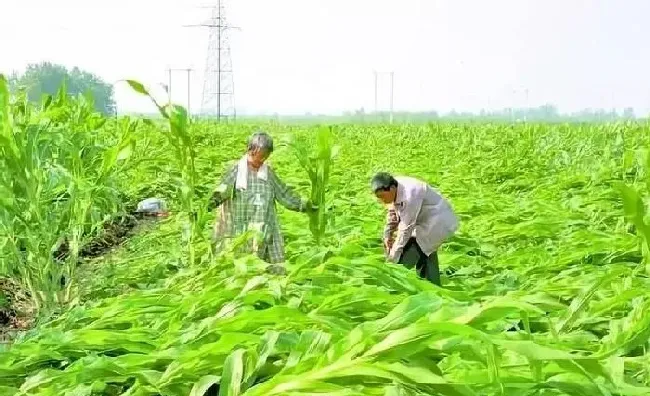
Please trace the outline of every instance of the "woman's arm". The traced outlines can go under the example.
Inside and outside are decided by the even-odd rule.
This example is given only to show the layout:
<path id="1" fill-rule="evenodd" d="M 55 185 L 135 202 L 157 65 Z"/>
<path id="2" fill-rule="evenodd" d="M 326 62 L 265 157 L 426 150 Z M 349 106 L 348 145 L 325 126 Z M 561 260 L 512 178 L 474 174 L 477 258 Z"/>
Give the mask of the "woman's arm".
<path id="1" fill-rule="evenodd" d="M 216 188 L 213 193 L 210 202 L 210 210 L 220 206 L 225 201 L 232 198 L 234 190 L 234 186 L 236 178 L 237 172 L 237 164 L 235 164 L 223 175 L 220 184 Z"/>
<path id="2" fill-rule="evenodd" d="M 292 211 L 302 212 L 306 212 L 306 205 L 298 194 L 280 180 L 272 169 L 269 166 L 269 181 L 273 188 L 275 197 L 281 205 Z"/>

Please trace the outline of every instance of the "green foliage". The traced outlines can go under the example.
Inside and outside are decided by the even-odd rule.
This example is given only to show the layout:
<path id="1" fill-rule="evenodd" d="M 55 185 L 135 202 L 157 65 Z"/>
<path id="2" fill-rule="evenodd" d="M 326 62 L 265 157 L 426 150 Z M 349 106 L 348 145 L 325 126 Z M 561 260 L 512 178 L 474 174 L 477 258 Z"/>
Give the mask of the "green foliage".
<path id="1" fill-rule="evenodd" d="M 335 137 L 332 127 L 321 127 L 314 136 L 299 136 L 290 144 L 302 168 L 307 172 L 311 185 L 310 202 L 318 207 L 318 211 L 308 213 L 310 218 L 309 227 L 317 244 L 320 244 L 331 216 L 327 203 L 326 194 L 328 187 L 332 163 L 338 152 L 338 146 L 333 145 Z"/>
<path id="2" fill-rule="evenodd" d="M 286 276 L 271 275 L 257 258 L 226 254 L 210 258 L 209 230 L 198 227 L 191 243 L 197 259 L 195 265 L 182 265 L 187 255 L 179 246 L 188 213 L 197 208 L 230 159 L 239 155 L 253 126 L 183 121 L 183 110 L 160 106 L 166 124 L 142 123 L 135 127 L 139 139 L 130 156 L 138 159 L 138 168 L 125 169 L 114 181 L 125 192 L 170 197 L 180 214 L 146 229 L 113 254 L 84 265 L 82 297 L 88 301 L 29 331 L 0 353 L 0 394 L 51 395 L 80 394 L 139 395 L 243 395 L 644 395 L 650 393 L 650 366 L 646 349 L 649 335 L 650 282 L 641 270 L 643 232 L 629 229 L 624 213 L 631 222 L 645 209 L 646 156 L 640 151 L 650 143 L 647 124 L 600 125 L 491 125 L 444 124 L 359 127 L 352 124 L 336 128 L 335 143 L 342 148 L 328 176 L 318 171 L 319 145 L 303 146 L 305 156 L 295 156 L 294 148 L 276 150 L 272 165 L 298 189 L 326 192 L 324 201 L 337 221 L 315 246 L 309 218 L 284 210 L 279 211 L 289 257 Z M 368 180 L 378 168 L 419 177 L 438 187 L 451 201 L 462 222 L 460 232 L 440 251 L 443 289 L 419 279 L 414 272 L 385 262 L 380 238 L 384 211 L 367 189 Z M 321 128 L 268 126 L 273 137 L 299 137 L 306 144 L 317 141 Z M 621 181 L 636 192 L 623 201 L 617 185 Z M 97 134 L 117 137 L 105 126 Z M 132 83 L 132 88 L 146 94 L 145 87 Z"/>
<path id="3" fill-rule="evenodd" d="M 29 64 L 22 75 L 14 75 L 11 80 L 12 88 L 25 90 L 28 98 L 31 102 L 39 103 L 45 95 L 55 95 L 63 85 L 66 91 L 72 96 L 83 95 L 93 105 L 95 110 L 106 115 L 113 115 L 116 111 L 113 86 L 93 74 L 75 67 L 70 70 L 61 65 L 44 62 L 37 64 Z"/>
<path id="4" fill-rule="evenodd" d="M 75 272 L 81 247 L 111 216 L 124 211 L 122 194 L 118 186 L 119 175 L 129 169 L 129 157 L 135 146 L 135 132 L 139 122 L 126 120 L 116 124 L 114 129 L 105 130 L 106 119 L 94 111 L 90 103 L 83 98 L 69 98 L 61 89 L 56 97 L 46 97 L 40 109 L 35 109 L 22 98 L 12 104 L 5 77 L 0 76 L 0 218 L 1 255 L 0 260 L 0 275 L 18 278 L 29 291 L 36 307 L 49 309 L 62 302 L 69 302 L 74 298 Z M 69 253 L 64 262 L 58 261 L 54 254 L 65 242 Z"/>
<path id="5" fill-rule="evenodd" d="M 624 212 L 627 219 L 635 228 L 643 242 L 643 252 L 646 266 L 650 266 L 650 224 L 647 218 L 648 213 L 647 206 L 647 200 L 650 193 L 650 156 L 647 151 L 645 154 L 646 159 L 644 169 L 646 173 L 644 179 L 643 187 L 641 191 L 634 187 L 623 182 L 617 182 L 616 186 L 621 193 Z M 648 267 L 647 272 L 650 273 L 650 267 Z"/>
<path id="6" fill-rule="evenodd" d="M 169 104 L 161 106 L 142 84 L 136 81 L 128 80 L 127 82 L 133 90 L 150 98 L 168 124 L 165 136 L 169 143 L 173 147 L 175 163 L 181 175 L 176 181 L 178 192 L 178 199 L 187 219 L 186 228 L 188 232 L 183 236 L 188 252 L 188 262 L 192 265 L 195 261 L 194 241 L 204 236 L 203 232 L 207 221 L 206 210 L 208 197 L 204 197 L 197 205 L 197 190 L 199 183 L 199 174 L 196 169 L 196 143 L 194 137 L 189 131 L 189 119 L 186 109 L 178 105 Z"/>

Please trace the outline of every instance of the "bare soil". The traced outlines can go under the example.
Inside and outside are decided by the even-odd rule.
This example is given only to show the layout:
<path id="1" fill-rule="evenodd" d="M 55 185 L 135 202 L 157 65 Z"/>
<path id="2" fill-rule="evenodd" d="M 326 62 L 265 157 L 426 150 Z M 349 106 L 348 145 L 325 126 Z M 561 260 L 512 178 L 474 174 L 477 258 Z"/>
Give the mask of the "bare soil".
<path id="1" fill-rule="evenodd" d="M 32 327 L 35 321 L 35 311 L 32 305 L 29 293 L 17 281 L 0 276 L 0 344 L 9 342 L 19 333 Z M 109 223 L 105 224 L 99 237 L 93 239 L 80 250 L 80 260 L 102 256 L 121 244 L 131 236 L 141 219 L 131 216 L 123 216 Z M 65 259 L 69 253 L 67 244 L 63 244 L 54 254 L 54 257 L 59 260 Z"/>

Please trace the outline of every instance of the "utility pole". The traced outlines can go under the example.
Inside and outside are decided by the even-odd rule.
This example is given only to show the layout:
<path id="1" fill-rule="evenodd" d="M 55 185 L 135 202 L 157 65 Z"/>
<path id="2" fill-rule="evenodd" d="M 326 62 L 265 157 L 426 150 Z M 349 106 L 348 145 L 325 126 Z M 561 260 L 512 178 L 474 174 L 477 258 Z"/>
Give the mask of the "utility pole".
<path id="1" fill-rule="evenodd" d="M 394 73 L 392 70 L 390 73 L 390 110 L 389 123 L 392 124 L 393 122 L 393 115 L 394 95 Z"/>
<path id="2" fill-rule="evenodd" d="M 378 76 L 377 71 L 373 71 L 374 75 L 374 108 L 375 116 L 377 116 L 378 110 Z"/>
<path id="3" fill-rule="evenodd" d="M 218 0 L 216 6 L 202 8 L 211 8 L 211 16 L 208 21 L 197 25 L 185 25 L 185 27 L 209 27 L 209 36 L 204 79 L 201 110 L 202 114 L 215 114 L 219 122 L 223 116 L 236 116 L 234 97 L 234 90 L 233 71 L 227 32 L 231 29 L 240 29 L 226 24 L 225 9 L 222 0 Z"/>
<path id="4" fill-rule="evenodd" d="M 171 104 L 171 100 L 172 78 L 172 71 L 171 67 L 168 71 L 168 93 L 169 101 Z"/>
<path id="5" fill-rule="evenodd" d="M 525 107 L 526 107 L 524 115 L 524 123 L 528 122 L 527 121 L 527 116 L 530 110 L 529 107 L 529 100 L 528 102 L 529 96 L 529 92 L 528 88 L 526 88 L 524 89 L 525 95 Z"/>
<path id="6" fill-rule="evenodd" d="M 394 71 L 389 72 L 384 72 L 380 74 L 388 74 L 390 78 L 389 88 L 390 92 L 389 105 L 389 121 L 392 125 L 394 117 Z M 378 97 L 378 84 L 379 72 L 373 70 L 374 78 L 374 91 L 375 113 L 378 117 L 379 114 Z M 379 118 L 383 120 L 383 116 Z"/>
<path id="7" fill-rule="evenodd" d="M 191 96 L 190 91 L 191 93 L 191 81 L 190 74 L 192 70 L 189 68 L 185 71 L 187 71 L 187 88 L 188 86 L 187 93 L 187 110 L 188 116 L 191 116 L 190 104 Z"/>
<path id="8" fill-rule="evenodd" d="M 217 27 L 217 63 L 218 67 L 217 72 L 218 75 L 217 80 L 217 121 L 220 122 L 221 112 L 221 75 L 222 71 L 221 64 L 221 48 L 222 32 L 221 28 L 222 14 L 221 0 L 218 0 L 217 11 L 218 16 L 217 19 L 218 22 Z"/>
<path id="9" fill-rule="evenodd" d="M 190 68 L 169 68 L 168 70 L 169 86 L 168 84 L 169 100 L 171 104 L 171 98 L 172 76 L 172 72 L 177 71 L 182 71 L 187 73 L 187 111 L 189 116 L 191 113 L 190 109 L 191 87 L 191 80 L 190 73 L 194 70 Z"/>

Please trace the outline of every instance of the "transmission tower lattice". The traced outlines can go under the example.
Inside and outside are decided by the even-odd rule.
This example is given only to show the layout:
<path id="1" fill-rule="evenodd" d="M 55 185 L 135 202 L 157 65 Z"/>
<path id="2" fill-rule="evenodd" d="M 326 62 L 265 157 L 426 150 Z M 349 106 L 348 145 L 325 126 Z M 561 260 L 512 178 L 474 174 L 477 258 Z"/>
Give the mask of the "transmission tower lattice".
<path id="1" fill-rule="evenodd" d="M 202 116 L 216 117 L 219 121 L 223 118 L 233 120 L 236 116 L 233 71 L 228 31 L 236 28 L 227 24 L 224 4 L 219 0 L 216 6 L 211 7 L 211 17 L 209 21 L 200 25 L 209 28 L 209 36 L 201 106 Z"/>

